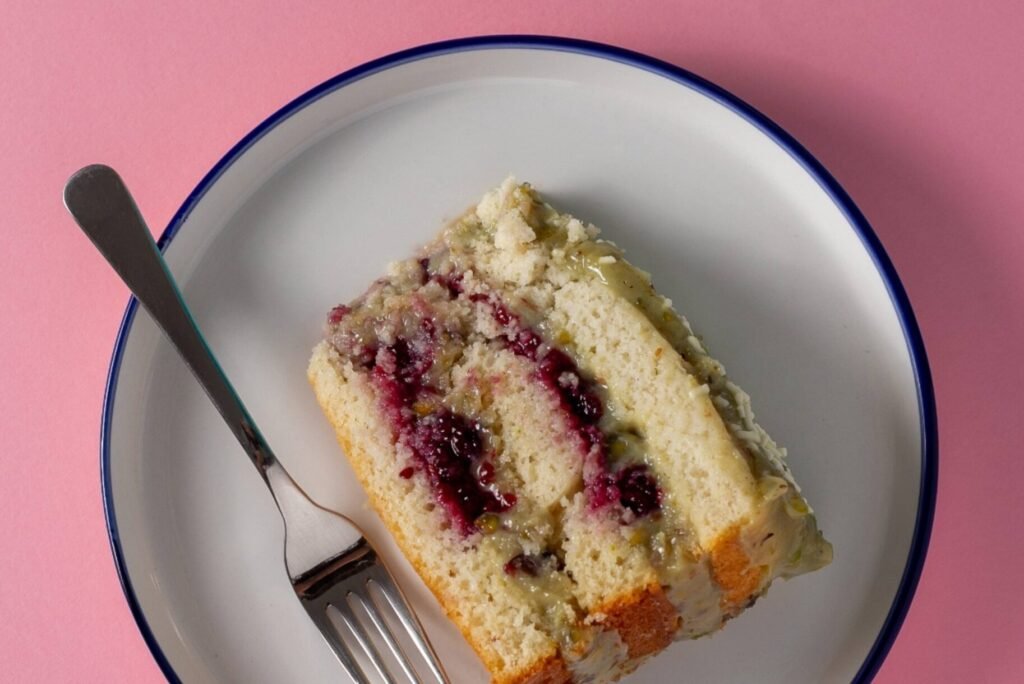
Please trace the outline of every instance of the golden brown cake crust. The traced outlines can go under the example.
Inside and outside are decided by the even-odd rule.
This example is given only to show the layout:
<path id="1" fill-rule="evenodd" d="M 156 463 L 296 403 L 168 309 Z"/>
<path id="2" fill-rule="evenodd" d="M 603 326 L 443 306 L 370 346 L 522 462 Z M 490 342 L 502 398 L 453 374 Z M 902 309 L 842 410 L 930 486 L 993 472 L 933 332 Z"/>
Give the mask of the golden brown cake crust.
<path id="1" fill-rule="evenodd" d="M 660 651 L 671 643 L 680 623 L 680 617 L 660 586 L 653 584 L 626 597 L 615 598 L 597 611 L 606 615 L 600 624 L 617 631 L 628 649 L 628 655 L 630 659 L 642 658 Z"/>
<path id="2" fill-rule="evenodd" d="M 733 526 L 722 535 L 715 543 L 710 554 L 713 576 L 723 591 L 723 608 L 725 612 L 731 614 L 744 607 L 756 595 L 762 584 L 764 577 L 764 569 L 751 567 L 749 557 L 740 542 L 741 527 Z"/>

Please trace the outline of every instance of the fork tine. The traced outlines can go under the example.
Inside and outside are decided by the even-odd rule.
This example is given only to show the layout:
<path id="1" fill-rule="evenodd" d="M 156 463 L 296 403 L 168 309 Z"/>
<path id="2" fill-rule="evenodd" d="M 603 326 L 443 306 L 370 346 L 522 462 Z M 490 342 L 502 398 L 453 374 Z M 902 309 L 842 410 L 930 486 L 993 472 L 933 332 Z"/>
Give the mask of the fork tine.
<path id="1" fill-rule="evenodd" d="M 440 684 L 448 684 L 449 681 L 418 620 L 411 610 L 401 590 L 393 580 L 385 567 L 377 566 L 370 574 L 372 579 L 403 625 L 420 654 L 430 669 L 432 674 Z"/>
<path id="2" fill-rule="evenodd" d="M 322 610 L 310 610 L 309 614 L 321 633 L 351 677 L 359 684 L 371 684 L 360 666 L 346 644 L 341 639 L 335 626 L 331 621 L 324 606 Z"/>
<path id="3" fill-rule="evenodd" d="M 411 664 L 395 639 L 389 627 L 379 614 L 379 608 L 370 593 L 369 599 L 355 592 L 349 595 L 350 602 L 358 602 L 395 658 L 403 672 L 410 681 L 415 683 L 420 681 L 414 672 Z"/>
<path id="4" fill-rule="evenodd" d="M 380 676 L 388 684 L 396 684 L 394 680 L 388 673 L 386 668 L 376 647 L 355 616 L 350 606 L 345 601 L 331 604 L 338 612 L 341 619 L 365 653 Z M 346 598 L 353 596 L 351 591 Z"/>

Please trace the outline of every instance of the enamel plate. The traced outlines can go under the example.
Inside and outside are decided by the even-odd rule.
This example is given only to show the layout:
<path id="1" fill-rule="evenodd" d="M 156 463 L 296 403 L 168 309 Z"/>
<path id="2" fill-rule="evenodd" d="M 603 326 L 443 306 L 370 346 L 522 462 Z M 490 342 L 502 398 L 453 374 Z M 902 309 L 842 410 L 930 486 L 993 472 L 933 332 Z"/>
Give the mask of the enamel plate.
<path id="1" fill-rule="evenodd" d="M 927 363 L 912 312 L 891 264 L 863 217 L 830 175 L 795 141 L 746 104 L 692 74 L 632 52 L 565 39 L 495 37 L 430 45 L 383 58 L 332 79 L 281 109 L 231 150 L 188 197 L 160 242 L 208 341 L 281 460 L 314 499 L 357 520 L 390 560 L 456 683 L 486 681 L 483 667 L 396 549 L 357 485 L 307 385 L 304 368 L 330 308 L 359 294 L 393 260 L 403 258 L 510 173 L 533 184 L 556 206 L 603 228 L 677 305 L 752 399 L 761 423 L 790 452 L 790 464 L 835 548 L 835 563 L 821 572 L 776 584 L 760 603 L 713 637 L 674 645 L 627 680 L 634 684 L 668 682 L 781 682 L 870 680 L 899 630 L 920 574 L 934 509 L 937 460 L 934 403 Z M 112 545 L 129 604 L 154 655 L 170 679 L 188 682 L 340 682 L 346 677 L 296 600 L 283 571 L 283 525 L 257 473 L 150 318 L 131 304 L 114 350 L 104 415 L 102 453 L 104 495 Z"/>

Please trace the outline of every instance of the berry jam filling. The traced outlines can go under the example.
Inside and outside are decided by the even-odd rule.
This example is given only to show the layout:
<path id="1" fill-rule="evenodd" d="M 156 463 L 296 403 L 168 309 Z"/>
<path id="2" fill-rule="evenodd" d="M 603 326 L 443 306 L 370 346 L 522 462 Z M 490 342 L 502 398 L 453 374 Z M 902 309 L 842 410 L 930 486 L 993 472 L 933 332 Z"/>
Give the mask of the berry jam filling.
<path id="1" fill-rule="evenodd" d="M 645 465 L 633 465 L 622 470 L 618 475 L 617 484 L 620 494 L 620 503 L 640 518 L 660 509 L 661 503 L 661 493 L 647 469 Z"/>
<path id="2" fill-rule="evenodd" d="M 429 344 L 419 343 L 411 346 L 407 340 L 399 339 L 392 345 L 378 349 L 373 358 L 371 376 L 384 400 L 384 411 L 393 425 L 403 434 L 411 432 L 416 415 L 411 409 L 417 398 L 424 394 L 430 393 L 430 389 L 424 382 L 424 376 L 433 363 L 433 351 Z"/>
<path id="3" fill-rule="evenodd" d="M 413 339 L 398 338 L 393 344 L 378 347 L 375 352 L 361 352 L 357 358 L 368 362 L 371 378 L 382 398 L 383 410 L 389 421 L 413 454 L 413 464 L 402 469 L 399 476 L 408 480 L 418 471 L 422 471 L 429 481 L 436 500 L 443 506 L 462 533 L 467 535 L 477 530 L 474 522 L 485 513 L 502 513 L 516 504 L 515 494 L 498 492 L 493 463 L 489 460 L 481 427 L 465 416 L 440 407 L 437 389 L 430 385 L 427 376 L 433 365 L 438 343 L 434 321 L 423 317 Z M 343 307 L 337 307 L 328 318 L 333 323 L 334 313 Z"/>
<path id="4" fill-rule="evenodd" d="M 413 352 L 424 345 L 411 346 L 402 339 L 395 344 L 378 351 L 372 377 L 383 398 L 385 413 L 413 454 L 415 465 L 404 468 L 399 475 L 407 480 L 418 470 L 424 472 L 439 503 L 444 507 L 463 533 L 468 535 L 475 530 L 474 521 L 485 513 L 505 512 L 517 502 L 514 494 L 498 492 L 493 486 L 494 468 L 488 459 L 480 426 L 465 416 L 445 409 L 425 411 L 422 407 L 431 405 L 422 401 L 436 394 L 436 390 L 423 382 L 423 377 L 432 362 L 432 354 Z"/>
<path id="5" fill-rule="evenodd" d="M 328 315 L 328 323 L 331 325 L 336 325 L 340 323 L 347 314 L 351 311 L 350 307 L 343 305 L 339 305 L 333 308 L 332 308 Z"/>
<path id="6" fill-rule="evenodd" d="M 485 306 L 504 334 L 499 338 L 511 352 L 535 363 L 535 377 L 556 397 L 582 451 L 584 488 L 589 506 L 594 510 L 617 505 L 639 518 L 660 511 L 662 495 L 651 473 L 641 462 L 610 459 L 608 443 L 620 436 L 606 411 L 599 386 L 584 376 L 570 355 L 550 345 L 493 294 L 465 294 L 462 274 L 458 271 L 443 273 L 433 269 L 430 258 L 411 263 L 402 281 L 380 280 L 370 294 L 384 292 L 391 296 L 410 296 L 410 303 L 396 314 L 393 307 L 378 315 L 377 309 L 339 305 L 328 313 L 328 329 L 337 349 L 368 372 L 381 397 L 384 413 L 402 441 L 413 453 L 412 463 L 402 469 L 399 476 L 409 480 L 418 471 L 425 475 L 436 498 L 464 535 L 494 527 L 497 515 L 516 505 L 516 494 L 499 490 L 480 424 L 441 405 L 442 396 L 435 361 L 448 346 L 466 343 L 446 319 L 437 319 L 437 312 L 463 298 Z"/>
<path id="7" fill-rule="evenodd" d="M 511 576 L 523 575 L 535 577 L 546 571 L 560 571 L 564 569 L 564 562 L 554 553 L 547 551 L 541 554 L 528 554 L 522 553 L 511 558 L 504 566 L 504 572 Z"/>
<path id="8" fill-rule="evenodd" d="M 418 420 L 408 441 L 418 463 L 424 468 L 435 495 L 459 524 L 464 533 L 473 532 L 475 520 L 485 513 L 499 513 L 510 509 L 516 502 L 514 494 L 501 494 L 486 486 L 480 475 L 486 464 L 483 440 L 480 427 L 462 415 L 444 410 Z"/>
<path id="9" fill-rule="evenodd" d="M 446 275 L 435 272 L 431 268 L 429 258 L 420 258 L 418 262 L 421 274 L 421 284 L 425 284 L 432 281 L 438 283 L 446 289 L 450 299 L 456 299 L 462 292 L 462 282 L 463 276 L 461 273 L 455 272 Z"/>
<path id="10" fill-rule="evenodd" d="M 642 517 L 660 511 L 662 495 L 646 465 L 636 464 L 614 471 L 608 455 L 608 437 L 598 424 L 605 415 L 605 409 L 595 384 L 583 376 L 575 362 L 564 352 L 549 345 L 543 345 L 541 337 L 533 330 L 522 325 L 520 318 L 493 296 L 476 294 L 470 296 L 471 301 L 485 304 L 498 324 L 507 330 L 503 340 L 513 353 L 536 362 L 536 377 L 558 397 L 562 409 L 579 438 L 584 454 L 583 479 L 589 505 L 595 510 L 617 503 L 637 517 Z"/>

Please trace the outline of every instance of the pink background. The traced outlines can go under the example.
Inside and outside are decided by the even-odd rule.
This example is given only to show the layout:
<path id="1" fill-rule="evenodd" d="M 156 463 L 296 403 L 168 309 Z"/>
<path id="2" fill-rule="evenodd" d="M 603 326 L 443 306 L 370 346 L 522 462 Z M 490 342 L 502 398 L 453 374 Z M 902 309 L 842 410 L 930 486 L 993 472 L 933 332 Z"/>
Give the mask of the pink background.
<path id="1" fill-rule="evenodd" d="M 102 160 L 121 170 L 153 226 L 162 228 L 197 181 L 233 143 L 275 109 L 311 86 L 367 59 L 424 42 L 470 34 L 524 32 L 572 35 L 634 48 L 694 70 L 751 102 L 802 141 L 838 178 L 872 222 L 902 276 L 925 336 L 937 388 L 942 452 L 939 503 L 930 553 L 916 601 L 878 681 L 1024 681 L 1024 537 L 1020 495 L 1024 474 L 1019 428 L 1024 368 L 1019 352 L 1024 325 L 1024 80 L 1021 76 L 1024 4 L 1006 1 L 968 3 L 890 2 L 811 3 L 789 0 L 691 3 L 655 2 L 639 12 L 618 1 L 488 3 L 463 0 L 435 4 L 388 1 L 267 4 L 186 2 L 171 10 L 152 3 L 34 2 L 7 0 L 0 11 L 0 457 L 0 521 L 0 677 L 9 681 L 156 682 L 161 677 L 131 618 L 116 579 L 103 522 L 98 480 L 97 449 L 102 390 L 115 333 L 128 293 L 63 213 L 59 194 L 66 176 L 83 164 Z"/>

